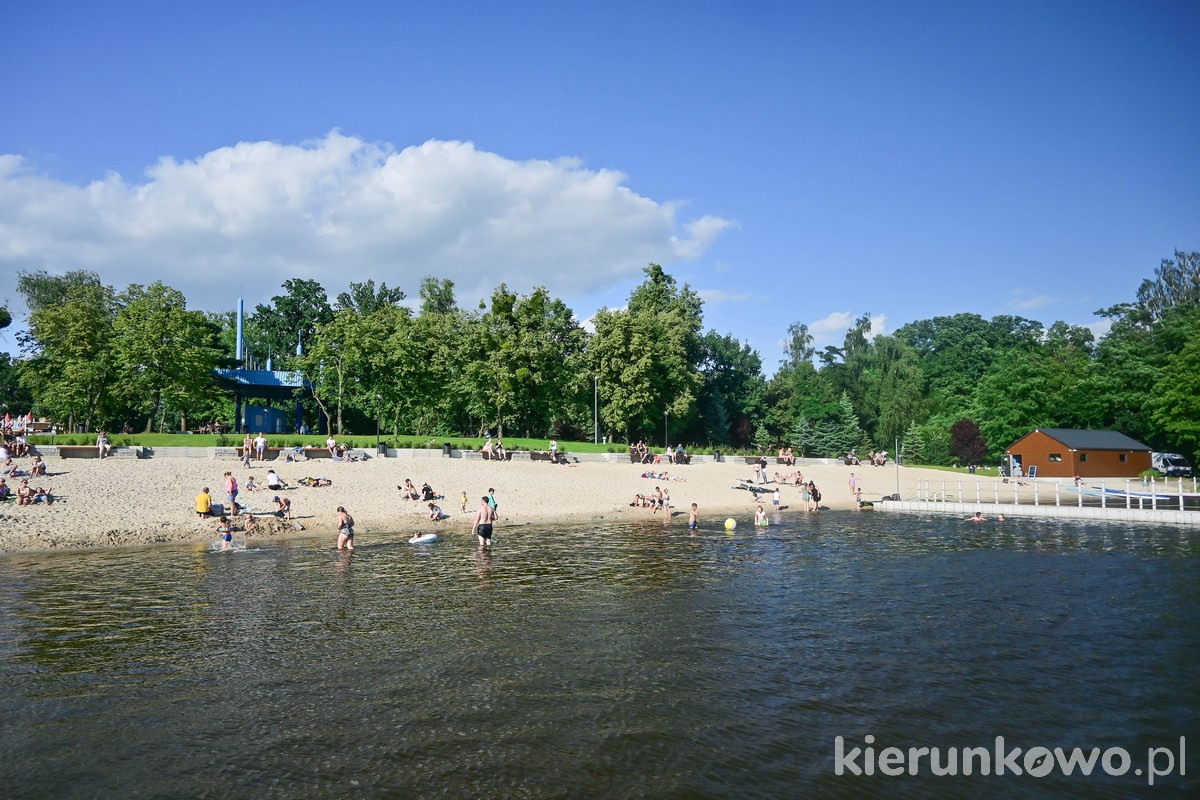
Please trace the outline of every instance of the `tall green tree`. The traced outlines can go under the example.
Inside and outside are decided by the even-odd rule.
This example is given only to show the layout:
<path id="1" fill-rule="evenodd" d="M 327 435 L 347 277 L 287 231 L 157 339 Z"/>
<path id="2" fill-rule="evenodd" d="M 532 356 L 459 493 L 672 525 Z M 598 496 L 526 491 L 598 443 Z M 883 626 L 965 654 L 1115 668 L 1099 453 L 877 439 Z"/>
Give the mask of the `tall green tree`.
<path id="1" fill-rule="evenodd" d="M 181 292 L 157 281 L 146 287 L 132 283 L 118 299 L 119 309 L 113 323 L 112 352 L 121 375 L 120 390 L 130 406 L 145 416 L 145 431 L 150 432 L 157 421 L 160 431 L 163 427 L 167 408 L 175 408 L 186 415 L 195 398 L 212 392 L 212 371 L 217 364 L 219 353 L 215 341 L 216 332 L 201 312 L 187 310 L 185 297 Z"/>
<path id="2" fill-rule="evenodd" d="M 283 282 L 285 293 L 273 296 L 270 305 L 257 305 L 251 321 L 258 338 L 247 340 L 252 346 L 258 359 L 271 358 L 276 369 L 292 369 L 298 366 L 297 350 L 306 351 L 311 347 L 319 327 L 332 321 L 334 313 L 329 303 L 326 290 L 315 280 L 292 278 Z"/>
<path id="3" fill-rule="evenodd" d="M 1169 441 L 1183 444 L 1191 449 L 1193 455 L 1200 452 L 1200 334 L 1187 342 L 1179 352 L 1170 357 L 1156 385 L 1152 404 L 1154 420 L 1169 437 Z"/>
<path id="4" fill-rule="evenodd" d="M 385 306 L 398 305 L 405 299 L 405 293 L 397 288 L 390 288 L 382 281 L 377 290 L 373 279 L 361 283 L 355 282 L 350 283 L 348 292 L 342 292 L 338 294 L 336 302 L 336 310 L 353 310 L 361 316 L 367 316 Z"/>
<path id="5" fill-rule="evenodd" d="M 116 362 L 112 339 L 117 306 L 113 288 L 91 279 L 95 274 L 72 273 L 60 278 L 35 273 L 19 275 L 18 286 L 30 309 L 28 334 L 24 336 L 24 346 L 33 355 L 22 365 L 20 381 L 34 396 L 36 410 L 72 426 L 81 423 L 89 429 L 112 410 L 112 386 L 116 371 Z"/>
<path id="6" fill-rule="evenodd" d="M 1161 319 L 1169 309 L 1181 306 L 1200 307 L 1200 252 L 1185 252 L 1177 250 L 1173 259 L 1163 259 L 1153 278 L 1144 280 L 1137 291 L 1137 308 L 1153 321 Z"/>
<path id="7" fill-rule="evenodd" d="M 682 288 L 655 263 L 644 268 L 647 279 L 632 291 L 626 311 L 599 310 L 593 319 L 595 330 L 588 347 L 588 364 L 600 379 L 601 413 L 607 428 L 620 432 L 630 441 L 640 436 L 657 442 L 657 432 L 666 421 L 675 431 L 688 430 L 695 421 L 696 403 L 703 381 L 699 368 L 703 347 L 700 335 L 702 327 L 702 300 L 686 285 Z"/>
<path id="8" fill-rule="evenodd" d="M 743 419 L 755 396 L 760 395 L 764 387 L 761 358 L 749 344 L 742 343 L 730 334 L 722 336 L 711 330 L 702 337 L 699 370 L 703 380 L 699 399 L 702 433 L 711 444 L 728 446 L 734 439 L 733 422 Z"/>

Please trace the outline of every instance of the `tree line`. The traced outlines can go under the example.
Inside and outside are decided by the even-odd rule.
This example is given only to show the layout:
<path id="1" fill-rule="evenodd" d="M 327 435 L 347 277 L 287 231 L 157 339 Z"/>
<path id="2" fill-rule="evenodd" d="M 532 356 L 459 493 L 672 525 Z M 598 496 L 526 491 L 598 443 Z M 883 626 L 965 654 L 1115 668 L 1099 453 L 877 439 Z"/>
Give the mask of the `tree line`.
<path id="1" fill-rule="evenodd" d="M 858 318 L 838 345 L 817 350 L 804 323 L 788 327 L 786 357 L 767 378 L 759 353 L 733 336 L 703 329 L 703 300 L 652 262 L 623 309 L 600 309 L 585 329 L 568 306 L 541 287 L 520 295 L 502 283 L 475 310 L 459 307 L 452 280 L 424 277 L 413 303 L 400 288 L 356 282 L 332 300 L 316 280 L 288 279 L 279 294 L 250 312 L 243 327 L 248 353 L 240 365 L 235 357 L 236 314 L 189 311 L 183 294 L 161 282 L 115 290 L 93 272 L 21 272 L 16 285 L 29 310 L 28 329 L 17 337 L 23 354 L 0 362 L 0 402 L 73 426 L 170 430 L 210 421 L 234 423 L 232 396 L 214 381 L 213 368 L 242 366 L 296 371 L 312 384 L 302 401 L 326 418 L 334 434 L 374 432 L 377 423 L 392 435 L 470 436 L 489 431 L 525 436 L 592 439 L 594 422 L 610 442 L 682 442 L 692 447 L 765 451 L 788 445 L 799 455 L 832 456 L 898 446 L 909 462 L 937 464 L 995 461 L 1009 444 L 1036 427 L 1113 428 L 1160 449 L 1200 449 L 1200 254 L 1177 252 L 1144 281 L 1131 301 L 1098 311 L 1112 326 L 1098 341 L 1090 329 L 1058 321 L 1049 326 L 1020 316 L 962 313 L 908 323 L 890 335 L 872 335 L 870 315 Z"/>

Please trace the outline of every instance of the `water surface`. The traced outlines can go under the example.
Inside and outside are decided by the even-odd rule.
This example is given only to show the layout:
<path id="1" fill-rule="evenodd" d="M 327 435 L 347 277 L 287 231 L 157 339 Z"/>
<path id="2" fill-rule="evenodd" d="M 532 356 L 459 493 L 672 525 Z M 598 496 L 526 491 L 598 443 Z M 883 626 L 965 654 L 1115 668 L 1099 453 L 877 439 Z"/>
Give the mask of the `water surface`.
<path id="1" fill-rule="evenodd" d="M 1191 530 L 1028 520 L 972 526 L 942 517 L 831 513 L 788 518 L 757 535 L 746 525 L 729 535 L 714 520 L 696 536 L 660 524 L 501 529 L 491 556 L 461 534 L 426 546 L 409 546 L 401 535 L 364 535 L 355 554 L 337 554 L 326 540 L 263 541 L 240 553 L 183 546 L 0 556 L 0 785 L 14 797 L 690 797 L 1035 796 L 1122 797 L 1145 790 L 1144 777 L 835 777 L 834 738 L 873 735 L 880 746 L 989 746 L 998 734 L 1025 747 L 1123 746 L 1135 756 L 1197 733 L 1200 583 L 1200 549 Z M 1155 797 L 1194 795 L 1200 783 L 1177 774 L 1153 787 Z"/>

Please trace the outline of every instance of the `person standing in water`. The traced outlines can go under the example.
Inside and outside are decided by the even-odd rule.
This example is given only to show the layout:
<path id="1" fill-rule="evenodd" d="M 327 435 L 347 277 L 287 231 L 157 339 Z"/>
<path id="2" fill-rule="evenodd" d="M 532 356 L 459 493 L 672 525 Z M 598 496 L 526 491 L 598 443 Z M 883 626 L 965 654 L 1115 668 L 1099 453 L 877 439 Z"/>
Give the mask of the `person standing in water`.
<path id="1" fill-rule="evenodd" d="M 337 508 L 338 517 L 337 520 L 337 531 L 339 534 L 337 545 L 338 550 L 346 549 L 353 552 L 354 521 L 352 516 L 346 510 L 342 505 Z"/>
<path id="2" fill-rule="evenodd" d="M 488 496 L 483 496 L 481 500 L 481 505 L 477 513 L 471 532 L 477 535 L 482 549 L 490 549 L 494 523 L 496 519 L 496 512 L 490 502 Z"/>
<path id="3" fill-rule="evenodd" d="M 690 530 L 694 530 L 698 529 L 698 505 L 692 502 L 689 517 L 688 526 Z"/>

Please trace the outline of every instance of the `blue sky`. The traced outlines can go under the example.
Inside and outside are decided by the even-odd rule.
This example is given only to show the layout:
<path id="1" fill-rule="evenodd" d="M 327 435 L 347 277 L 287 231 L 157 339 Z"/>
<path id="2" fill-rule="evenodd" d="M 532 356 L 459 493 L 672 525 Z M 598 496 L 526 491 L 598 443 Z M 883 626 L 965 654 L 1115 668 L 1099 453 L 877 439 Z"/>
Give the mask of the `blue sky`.
<path id="1" fill-rule="evenodd" d="M 1132 299 L 1140 282 L 1177 249 L 1200 251 L 1200 4 L 1190 1 L 1096 2 L 304 3 L 9 3 L 0 14 L 0 270 L 92 268 L 116 288 L 161 279 L 184 291 L 193 307 L 215 310 L 266 302 L 289 276 L 318 278 L 332 295 L 369 276 L 415 295 L 422 275 L 454 278 L 460 304 L 471 308 L 502 280 L 520 293 L 544 284 L 585 319 L 599 306 L 620 307 L 652 260 L 705 297 L 705 326 L 750 342 L 773 372 L 790 322 L 807 322 L 822 344 L 838 344 L 853 318 L 869 311 L 885 333 L 915 319 L 964 312 L 1096 325 L 1093 310 Z M 0 297 L 21 317 L 20 301 L 10 280 Z M 0 346 L 16 351 L 10 330 Z"/>

